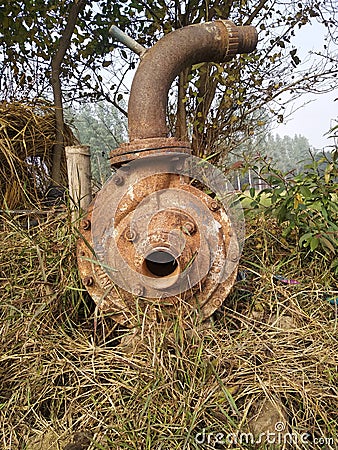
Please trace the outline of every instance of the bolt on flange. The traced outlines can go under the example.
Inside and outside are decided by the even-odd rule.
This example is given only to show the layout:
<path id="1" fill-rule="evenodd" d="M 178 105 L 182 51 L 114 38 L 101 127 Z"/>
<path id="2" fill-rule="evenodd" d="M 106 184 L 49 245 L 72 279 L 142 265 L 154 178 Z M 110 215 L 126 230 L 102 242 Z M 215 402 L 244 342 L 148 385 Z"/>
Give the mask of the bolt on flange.
<path id="1" fill-rule="evenodd" d="M 182 227 L 183 232 L 188 235 L 191 235 L 195 233 L 196 231 L 196 225 L 192 222 L 185 222 Z"/>
<path id="2" fill-rule="evenodd" d="M 87 219 L 86 219 L 82 221 L 82 226 L 83 230 L 86 230 L 87 231 L 91 229 L 91 221 Z"/>
<path id="3" fill-rule="evenodd" d="M 87 287 L 89 287 L 93 285 L 94 284 L 94 280 L 93 277 L 89 276 L 86 276 L 83 280 L 84 285 Z"/>
<path id="4" fill-rule="evenodd" d="M 125 236 L 126 240 L 133 242 L 136 241 L 138 236 L 136 231 L 131 229 L 127 229 L 125 233 Z"/>

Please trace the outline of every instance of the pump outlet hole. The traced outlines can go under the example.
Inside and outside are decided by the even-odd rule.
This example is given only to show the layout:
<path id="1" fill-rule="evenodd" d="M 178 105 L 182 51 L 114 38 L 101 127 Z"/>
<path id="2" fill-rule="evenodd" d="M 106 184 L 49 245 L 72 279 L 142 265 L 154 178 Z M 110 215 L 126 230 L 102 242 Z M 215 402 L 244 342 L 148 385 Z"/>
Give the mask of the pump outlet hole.
<path id="1" fill-rule="evenodd" d="M 154 276 L 159 277 L 166 277 L 174 273 L 178 265 L 178 263 L 174 256 L 170 253 L 166 251 L 162 250 L 155 250 L 148 255 L 145 259 L 145 263 L 146 267 L 150 273 Z"/>

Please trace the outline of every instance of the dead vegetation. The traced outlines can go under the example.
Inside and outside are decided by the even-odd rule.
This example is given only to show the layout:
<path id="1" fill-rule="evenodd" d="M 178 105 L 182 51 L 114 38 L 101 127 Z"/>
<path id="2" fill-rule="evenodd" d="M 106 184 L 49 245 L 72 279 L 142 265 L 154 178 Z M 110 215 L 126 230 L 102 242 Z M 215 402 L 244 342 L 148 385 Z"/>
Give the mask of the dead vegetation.
<path id="1" fill-rule="evenodd" d="M 16 102 L 11 103 L 3 102 L 0 106 L 0 208 L 14 209 L 20 207 L 30 207 L 38 202 L 49 181 L 47 177 L 51 174 L 52 162 L 52 152 L 55 141 L 55 111 L 51 105 L 40 102 L 33 104 L 28 104 Z M 70 128 L 65 124 L 65 145 L 73 145 L 76 140 Z M 63 182 L 66 178 L 65 157 L 63 159 L 61 170 Z"/>
<path id="2" fill-rule="evenodd" d="M 13 220 L 3 219 L 1 223 L 0 304 L 1 323 L 0 408 L 1 448 L 8 450 L 155 449 L 267 448 L 265 444 L 252 444 L 240 439 L 240 433 L 273 432 L 277 422 L 284 424 L 284 432 L 296 436 L 290 448 L 337 448 L 338 378 L 337 305 L 330 305 L 325 296 L 338 297 L 337 282 L 329 271 L 325 258 L 301 259 L 292 244 L 280 239 L 280 231 L 274 223 L 258 217 L 250 224 L 241 267 L 243 277 L 236 284 L 231 295 L 207 326 L 198 323 L 198 318 L 185 321 L 179 315 L 175 323 L 149 324 L 141 316 L 138 330 L 143 342 L 136 353 L 126 353 L 118 344 L 129 332 L 118 327 L 109 317 L 100 315 L 80 283 L 74 258 L 76 237 L 69 218 L 57 218 L 30 230 L 24 230 Z M 277 273 L 298 280 L 300 284 L 288 285 L 277 281 L 272 276 Z M 321 447 L 316 443 L 319 438 L 330 439 Z M 306 446 L 299 440 L 306 435 Z"/>

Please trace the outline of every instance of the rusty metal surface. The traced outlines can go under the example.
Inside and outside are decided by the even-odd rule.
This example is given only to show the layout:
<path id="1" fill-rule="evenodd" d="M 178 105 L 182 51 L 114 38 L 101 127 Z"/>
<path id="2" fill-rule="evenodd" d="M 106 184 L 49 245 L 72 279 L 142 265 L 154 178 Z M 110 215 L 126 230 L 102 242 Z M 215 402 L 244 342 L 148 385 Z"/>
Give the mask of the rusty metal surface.
<path id="1" fill-rule="evenodd" d="M 202 62 L 219 62 L 228 61 L 237 53 L 247 53 L 253 51 L 257 43 L 257 32 L 252 26 L 237 27 L 230 21 L 219 20 L 200 24 L 192 25 L 173 31 L 158 41 L 153 47 L 146 51 L 140 63 L 133 80 L 128 107 L 128 124 L 130 141 L 155 137 L 167 137 L 166 115 L 167 99 L 168 91 L 173 80 L 185 67 Z"/>
<path id="2" fill-rule="evenodd" d="M 160 153 L 158 157 L 143 158 L 120 168 L 99 193 L 87 217 L 82 221 L 81 230 L 83 237 L 78 249 L 78 264 L 83 281 L 88 291 L 102 310 L 112 313 L 118 322 L 134 327 L 138 316 L 153 306 L 159 307 L 168 317 L 175 317 L 178 307 L 188 315 L 197 310 L 202 317 L 207 318 L 223 303 L 235 280 L 240 252 L 238 237 L 233 230 L 233 225 L 223 204 L 190 184 L 191 177 L 195 175 L 203 179 L 210 175 L 211 188 L 219 183 L 214 172 L 210 172 L 210 165 L 205 170 L 199 165 L 186 167 L 186 162 L 193 158 L 189 155 Z M 148 257 L 155 254 L 168 256 L 175 264 L 172 270 L 165 274 L 154 271 L 154 266 L 148 264 Z M 156 270 L 164 267 L 155 263 Z"/>
<path id="3" fill-rule="evenodd" d="M 151 156 L 154 152 L 156 154 L 161 150 L 167 153 L 170 152 L 178 152 L 191 154 L 191 147 L 189 143 L 172 138 L 151 138 L 149 139 L 137 139 L 130 143 L 124 143 L 118 148 L 111 151 L 110 156 L 110 162 L 111 166 L 120 166 L 121 164 L 138 158 Z"/>
<path id="4" fill-rule="evenodd" d="M 84 285 L 91 296 L 97 305 L 102 311 L 111 313 L 116 321 L 122 324 L 128 322 L 130 316 L 130 312 L 125 302 L 123 297 L 107 274 L 102 266 L 98 262 L 92 247 L 91 232 L 92 206 L 90 208 L 86 217 L 80 224 L 80 230 L 81 237 L 78 241 L 77 246 L 77 259 L 79 271 Z"/>
<path id="5" fill-rule="evenodd" d="M 221 62 L 229 60 L 237 53 L 251 52 L 257 44 L 257 33 L 253 27 L 236 27 L 232 22 L 219 20 L 178 29 L 167 35 L 144 54 L 134 78 L 128 107 L 130 143 L 123 144 L 111 153 L 111 165 L 117 170 L 98 194 L 81 224 L 77 255 L 79 269 L 84 285 L 100 309 L 111 314 L 118 322 L 134 328 L 146 314 L 156 317 L 173 318 L 179 311 L 185 315 L 196 313 L 204 320 L 221 306 L 235 282 L 244 236 L 244 221 L 241 210 L 231 193 L 233 189 L 220 171 L 207 162 L 192 156 L 189 143 L 167 137 L 166 116 L 167 94 L 171 83 L 183 68 L 195 63 L 207 61 Z M 213 193 L 213 197 L 192 185 L 193 179 Z"/>

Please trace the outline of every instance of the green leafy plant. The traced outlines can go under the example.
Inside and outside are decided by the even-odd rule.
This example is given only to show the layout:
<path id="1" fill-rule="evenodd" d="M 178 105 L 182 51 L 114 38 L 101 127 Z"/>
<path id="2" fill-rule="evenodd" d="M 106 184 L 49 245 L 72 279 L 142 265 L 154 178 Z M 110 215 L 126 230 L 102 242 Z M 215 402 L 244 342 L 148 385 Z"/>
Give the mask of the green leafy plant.
<path id="1" fill-rule="evenodd" d="M 250 189 L 251 207 L 256 208 L 263 206 L 266 215 L 274 216 L 280 224 L 285 225 L 283 234 L 285 238 L 295 236 L 300 251 L 305 251 L 324 253 L 331 262 L 331 266 L 338 273 L 338 165 L 334 154 L 324 154 L 320 156 L 311 154 L 311 161 L 304 165 L 304 170 L 294 177 L 291 173 L 286 174 L 276 169 L 266 160 L 260 161 L 261 169 L 256 166 L 252 168 L 267 183 L 268 187 L 257 193 L 254 189 Z"/>

